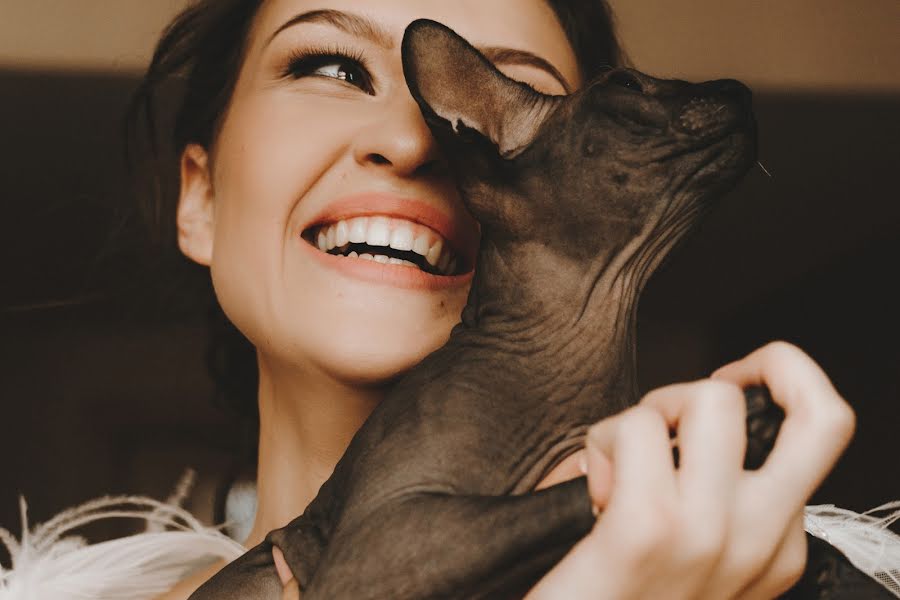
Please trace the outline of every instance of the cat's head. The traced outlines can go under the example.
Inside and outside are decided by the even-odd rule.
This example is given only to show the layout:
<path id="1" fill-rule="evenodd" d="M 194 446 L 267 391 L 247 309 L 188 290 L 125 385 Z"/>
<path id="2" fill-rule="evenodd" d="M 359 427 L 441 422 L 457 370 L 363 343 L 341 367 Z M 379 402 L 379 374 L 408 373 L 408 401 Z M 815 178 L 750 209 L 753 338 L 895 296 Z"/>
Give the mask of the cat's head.
<path id="1" fill-rule="evenodd" d="M 548 96 L 505 76 L 468 42 L 448 28 L 434 21 L 420 20 L 410 24 L 403 41 L 403 63 L 408 85 L 461 187 L 462 196 L 473 216 L 481 223 L 484 235 L 513 242 L 541 239 L 548 249 L 580 261 L 633 244 L 665 253 L 671 246 L 654 240 L 679 238 L 696 220 L 695 215 L 734 185 L 756 159 L 756 135 L 749 90 L 737 81 L 723 80 L 697 84 L 656 79 L 629 69 L 613 69 L 570 96 Z"/>

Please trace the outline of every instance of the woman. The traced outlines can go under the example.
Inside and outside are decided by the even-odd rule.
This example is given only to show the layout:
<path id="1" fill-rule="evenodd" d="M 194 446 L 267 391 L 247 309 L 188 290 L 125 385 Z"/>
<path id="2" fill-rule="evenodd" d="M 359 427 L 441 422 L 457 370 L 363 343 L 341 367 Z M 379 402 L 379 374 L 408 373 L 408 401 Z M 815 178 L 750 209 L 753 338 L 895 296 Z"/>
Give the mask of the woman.
<path id="1" fill-rule="evenodd" d="M 475 244 L 478 226 L 464 210 L 432 137 L 405 85 L 398 46 L 406 25 L 419 16 L 444 22 L 483 49 L 503 72 L 549 94 L 569 93 L 619 57 L 602 0 L 384 0 L 362 3 L 352 0 L 205 0 L 188 9 L 164 36 L 140 94 L 146 101 L 160 82 L 177 73 L 187 73 L 187 93 L 177 119 L 176 143 L 181 154 L 181 188 L 177 206 L 154 205 L 160 224 L 177 223 L 177 244 L 187 257 L 209 268 L 216 295 L 227 317 L 255 345 L 259 370 L 259 419 L 258 508 L 248 547 L 302 512 L 391 382 L 445 342 L 465 302 L 472 273 L 456 273 L 445 236 Z M 528 598 L 769 598 L 788 588 L 799 576 L 806 558 L 801 509 L 848 442 L 855 418 L 818 367 L 797 348 L 774 343 L 700 381 L 655 390 L 634 408 L 594 426 L 584 450 L 566 460 L 540 485 L 548 485 L 586 473 L 599 516 L 595 529 L 529 593 Z M 771 460 L 757 473 L 743 473 L 743 386 L 765 381 L 788 416 Z M 404 237 L 440 272 L 436 276 L 374 254 L 344 258 L 346 269 L 329 268 L 317 259 L 319 241 L 308 226 L 323 213 L 339 224 L 323 240 L 326 248 L 358 236 L 377 246 Z M 184 581 L 163 598 L 185 598 L 221 565 Z M 301 595 L 285 563 L 275 551 L 286 599 Z M 673 470 L 668 431 L 676 428 L 684 456 L 681 470 Z"/>

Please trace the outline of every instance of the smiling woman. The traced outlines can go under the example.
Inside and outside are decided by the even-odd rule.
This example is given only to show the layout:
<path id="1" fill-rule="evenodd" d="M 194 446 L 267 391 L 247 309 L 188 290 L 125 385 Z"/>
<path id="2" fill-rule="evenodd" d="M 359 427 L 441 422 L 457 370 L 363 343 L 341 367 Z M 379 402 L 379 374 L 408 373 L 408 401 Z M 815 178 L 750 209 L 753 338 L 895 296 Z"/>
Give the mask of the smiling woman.
<path id="1" fill-rule="evenodd" d="M 304 510 L 356 431 L 396 378 L 445 342 L 465 303 L 477 249 L 478 227 L 459 200 L 455 186 L 403 78 L 399 44 L 408 23 L 423 16 L 449 24 L 473 41 L 502 71 L 545 93 L 566 94 L 620 60 L 607 8 L 601 0 L 458 2 L 387 0 L 365 5 L 342 0 L 220 0 L 195 2 L 174 21 L 163 37 L 134 102 L 134 124 L 155 133 L 154 103 L 157 90 L 174 76 L 186 79 L 184 98 L 175 116 L 174 145 L 182 155 L 180 197 L 149 197 L 145 209 L 154 237 L 162 246 L 176 241 L 184 254 L 209 268 L 218 301 L 228 319 L 252 345 L 258 383 L 252 394 L 226 394 L 259 417 L 258 509 L 247 547 Z M 184 597 L 215 570 L 186 581 L 168 597 Z"/>
<path id="2" fill-rule="evenodd" d="M 184 97 L 176 113 L 173 141 L 180 158 L 180 190 L 176 197 L 149 197 L 144 210 L 157 242 L 176 245 L 185 256 L 208 268 L 218 305 L 253 350 L 253 392 L 236 400 L 258 416 L 257 511 L 245 544 L 249 548 L 305 510 L 363 422 L 384 397 L 393 382 L 446 341 L 464 306 L 473 274 L 480 227 L 461 203 L 456 185 L 405 81 L 399 45 L 408 24 L 422 17 L 445 23 L 479 48 L 505 74 L 547 94 L 567 94 L 621 61 L 606 4 L 601 0 L 379 0 L 362 4 L 354 0 L 201 0 L 193 3 L 165 32 L 134 102 L 135 124 L 156 136 L 155 95 L 170 80 L 184 81 Z M 609 548 L 588 537 L 536 587 L 532 597 L 611 597 L 592 581 L 621 586 L 615 597 L 650 597 L 633 583 L 646 580 L 653 548 L 664 546 L 667 553 L 704 557 L 704 578 L 670 597 L 716 596 L 703 586 L 712 581 L 746 581 L 746 597 L 765 597 L 787 588 L 802 565 L 800 511 L 804 498 L 795 501 L 771 500 L 798 509 L 776 524 L 751 558 L 729 545 L 698 549 L 693 538 L 668 542 L 672 523 L 653 518 L 644 541 L 610 557 Z M 732 407 L 737 382 L 709 381 L 656 394 L 642 420 L 632 421 L 630 440 L 654 439 L 669 448 L 661 416 L 715 398 Z M 597 499 L 608 493 L 611 463 L 600 451 L 575 454 L 546 477 L 539 487 L 580 475 L 582 458 Z M 795 389 L 812 387 L 839 407 L 842 401 L 800 353 L 780 347 L 780 357 L 805 366 L 792 376 Z M 711 466 L 728 490 L 707 496 L 721 501 L 721 515 L 737 512 L 732 471 Z M 222 565 L 184 580 L 165 598 L 185 598 Z M 612 512 L 600 521 L 623 532 L 648 516 Z M 748 370 L 768 374 L 764 352 L 724 378 L 745 378 Z M 287 594 L 300 595 L 289 568 L 277 553 L 274 558 Z M 831 444 L 837 450 L 851 428 L 849 413 L 836 411 L 840 422 Z M 638 443 L 618 449 L 643 468 Z M 716 430 L 716 420 L 739 418 L 710 411 L 707 432 Z M 654 585 L 669 586 L 667 576 L 649 579 Z M 758 512 L 744 526 L 764 520 Z"/>
<path id="3" fill-rule="evenodd" d="M 197 3 L 180 17 L 162 40 L 138 97 L 138 107 L 149 107 L 158 84 L 177 73 L 188 78 L 185 100 L 176 118 L 175 147 L 187 150 L 182 184 L 193 185 L 199 161 L 210 160 L 210 173 L 239 174 L 234 168 L 217 168 L 228 163 L 229 139 L 239 137 L 244 154 L 237 158 L 245 176 L 235 181 L 208 181 L 221 189 L 238 191 L 237 184 L 249 186 L 237 195 L 255 198 L 254 216 L 271 221 L 274 215 L 263 216 L 260 202 L 275 196 L 261 185 L 273 186 L 291 172 L 293 181 L 283 181 L 282 202 L 299 200 L 297 216 L 307 220 L 290 238 L 318 243 L 316 227 L 327 236 L 326 226 L 342 229 L 333 214 L 331 223 L 320 222 L 307 211 L 325 209 L 356 194 L 376 196 L 395 207 L 367 205 L 346 217 L 390 216 L 399 201 L 406 202 L 406 217 L 421 226 L 430 224 L 413 202 L 426 207 L 455 231 L 451 237 L 432 227 L 428 250 L 419 248 L 432 267 L 450 266 L 434 245 L 438 242 L 461 257 L 456 268 L 471 267 L 474 245 L 473 224 L 457 203 L 437 201 L 454 195 L 453 183 L 442 173 L 423 123 L 405 87 L 399 62 L 399 38 L 407 21 L 426 12 L 445 20 L 459 19 L 504 70 L 543 90 L 561 93 L 619 59 L 605 6 L 599 2 L 531 2 L 520 5 L 462 3 L 455 9 L 383 3 L 361 15 L 352 11 L 354 3 L 254 2 Z M 421 324 L 381 314 L 377 319 L 364 318 L 378 303 L 346 307 L 365 321 L 385 324 L 375 339 L 390 339 L 397 332 L 414 330 L 415 343 L 399 344 L 410 351 L 401 362 L 408 365 L 420 351 L 411 351 L 420 342 L 435 348 L 457 316 L 466 290 L 460 286 L 430 307 L 423 296 L 406 296 L 401 302 L 415 302 L 430 315 L 442 313 L 444 334 L 421 336 Z M 174 238 L 175 198 L 153 197 L 145 211 L 163 244 Z M 365 166 L 364 173 L 415 174 L 411 186 L 350 176 L 347 165 Z M 249 226 L 228 234 L 229 243 L 216 244 L 217 254 L 226 260 L 228 248 L 252 248 L 238 234 Z M 358 257 L 382 260 L 402 257 L 361 247 L 347 250 L 355 267 Z M 210 265 L 218 292 L 228 285 L 227 273 L 221 271 L 211 255 L 192 257 Z M 218 200 L 218 223 L 228 219 L 242 204 Z M 197 203 L 182 202 L 183 228 L 204 215 L 187 210 Z M 306 339 L 337 340 L 341 329 L 329 327 L 328 336 L 309 333 Z M 382 370 L 376 381 L 403 370 L 396 362 Z M 334 190 L 330 178 L 350 178 L 346 189 Z M 225 306 L 227 314 L 253 342 L 254 337 Z M 374 276 L 393 273 L 408 279 L 410 274 L 385 267 Z M 362 362 L 341 351 L 350 368 Z M 305 263 L 294 273 L 296 281 L 311 281 L 301 276 Z M 385 362 L 392 354 L 383 348 L 377 354 Z M 445 287 L 450 281 L 418 278 Z M 350 330 L 361 331 L 348 319 L 342 319 Z M 289 160 L 303 165 L 301 170 L 285 165 Z M 259 143 L 260 151 L 252 150 L 245 142 Z M 355 236 L 363 238 L 359 219 Z M 375 358 L 367 353 L 368 369 Z"/>

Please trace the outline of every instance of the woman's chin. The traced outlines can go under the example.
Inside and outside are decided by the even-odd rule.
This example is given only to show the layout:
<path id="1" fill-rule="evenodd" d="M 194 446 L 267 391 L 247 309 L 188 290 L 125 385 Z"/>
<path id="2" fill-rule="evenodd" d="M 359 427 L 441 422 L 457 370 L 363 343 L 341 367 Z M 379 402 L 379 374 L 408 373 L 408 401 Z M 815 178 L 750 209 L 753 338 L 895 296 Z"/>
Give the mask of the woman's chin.
<path id="1" fill-rule="evenodd" d="M 269 329 L 269 335 L 258 336 L 255 344 L 267 362 L 289 379 L 295 378 L 305 386 L 382 387 L 395 382 L 432 352 L 445 344 L 455 322 L 436 323 L 420 316 L 419 322 L 429 322 L 433 327 L 410 327 L 411 320 L 405 324 L 394 319 L 381 318 L 368 311 L 364 318 L 346 317 L 342 319 L 322 318 L 293 321 L 304 325 L 302 329 Z"/>
<path id="2" fill-rule="evenodd" d="M 331 356 L 320 357 L 320 363 L 325 371 L 334 379 L 350 387 L 365 387 L 370 388 L 387 387 L 396 382 L 400 379 L 430 353 L 433 349 L 427 349 L 414 354 L 406 353 L 349 352 L 338 352 Z"/>

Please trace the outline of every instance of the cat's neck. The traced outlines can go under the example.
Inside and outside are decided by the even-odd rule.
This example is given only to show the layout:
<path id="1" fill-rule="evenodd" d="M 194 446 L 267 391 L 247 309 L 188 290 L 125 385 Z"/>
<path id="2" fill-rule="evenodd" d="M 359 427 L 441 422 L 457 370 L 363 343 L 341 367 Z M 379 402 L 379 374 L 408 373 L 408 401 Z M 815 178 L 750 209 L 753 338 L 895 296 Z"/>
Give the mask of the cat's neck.
<path id="1" fill-rule="evenodd" d="M 630 403 L 636 394 L 635 353 L 635 323 L 638 291 L 619 271 L 615 255 L 599 256 L 588 265 L 580 265 L 571 260 L 551 254 L 538 244 L 501 245 L 487 241 L 482 246 L 469 300 L 451 342 L 455 345 L 498 357 L 509 370 L 521 372 L 528 382 L 553 384 L 571 382 L 593 394 L 624 394 Z"/>

